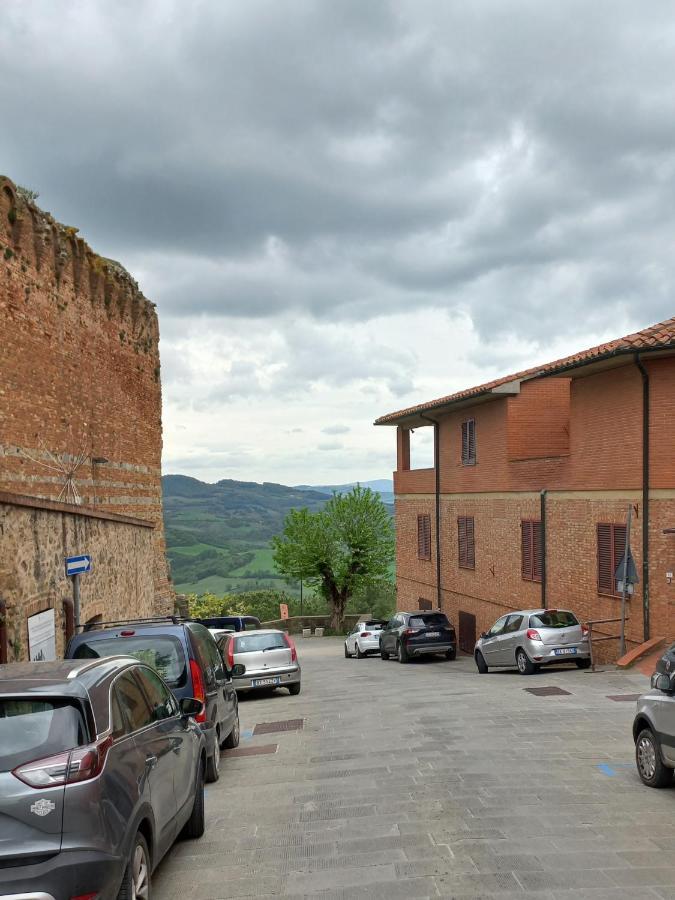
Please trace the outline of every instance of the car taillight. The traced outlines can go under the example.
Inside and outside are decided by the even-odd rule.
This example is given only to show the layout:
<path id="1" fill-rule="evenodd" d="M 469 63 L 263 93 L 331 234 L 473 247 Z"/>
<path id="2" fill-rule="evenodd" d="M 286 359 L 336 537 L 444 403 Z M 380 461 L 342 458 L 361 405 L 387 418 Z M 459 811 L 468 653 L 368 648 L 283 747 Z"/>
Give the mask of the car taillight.
<path id="1" fill-rule="evenodd" d="M 589 633 L 589 629 L 588 625 L 584 624 L 581 624 L 581 626 L 582 636 L 586 637 Z"/>
<path id="2" fill-rule="evenodd" d="M 529 629 L 526 631 L 526 635 L 529 640 L 542 641 L 539 632 L 535 629 Z"/>
<path id="3" fill-rule="evenodd" d="M 227 646 L 227 652 L 226 663 L 229 669 L 233 669 L 234 665 L 234 641 L 229 639 Z"/>
<path id="4" fill-rule="evenodd" d="M 297 652 L 294 643 L 288 634 L 284 633 L 284 639 L 287 645 L 291 651 L 291 661 L 296 663 L 297 659 Z"/>
<path id="5" fill-rule="evenodd" d="M 128 637 L 136 635 L 135 634 L 135 630 L 124 630 L 120 632 L 120 636 L 124 637 Z"/>
<path id="6" fill-rule="evenodd" d="M 206 694 L 204 681 L 201 669 L 195 659 L 190 659 L 190 668 L 193 685 L 193 692 L 194 698 L 201 701 L 203 705 L 202 711 L 193 718 L 199 723 L 204 723 L 206 720 Z"/>
<path id="7" fill-rule="evenodd" d="M 15 768 L 12 773 L 17 778 L 30 787 L 41 788 L 71 784 L 93 779 L 99 775 L 104 766 L 108 751 L 113 742 L 110 736 L 97 743 L 27 763 Z"/>
<path id="8" fill-rule="evenodd" d="M 365 631 L 360 634 L 361 637 L 366 638 L 364 637 L 369 637 L 371 636 L 371 632 Z"/>
<path id="9" fill-rule="evenodd" d="M 405 635 L 412 635 L 418 633 L 419 629 L 410 628 L 406 628 L 403 633 Z"/>

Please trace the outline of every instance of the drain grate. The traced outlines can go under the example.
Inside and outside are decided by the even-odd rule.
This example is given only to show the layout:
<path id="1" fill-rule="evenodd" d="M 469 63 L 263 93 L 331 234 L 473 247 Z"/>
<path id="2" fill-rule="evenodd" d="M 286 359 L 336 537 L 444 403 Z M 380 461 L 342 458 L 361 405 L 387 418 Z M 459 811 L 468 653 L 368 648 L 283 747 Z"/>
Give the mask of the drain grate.
<path id="1" fill-rule="evenodd" d="M 262 723 L 256 724 L 253 733 L 254 736 L 266 734 L 302 730 L 304 726 L 304 719 L 290 719 L 281 721 Z"/>
<path id="2" fill-rule="evenodd" d="M 555 686 L 547 686 L 545 687 L 524 688 L 525 691 L 537 696 L 548 696 L 569 695 L 572 693 L 570 692 Z"/>
<path id="3" fill-rule="evenodd" d="M 272 744 L 268 745 L 241 747 L 230 750 L 223 751 L 222 755 L 225 757 L 238 757 L 255 756 L 269 754 L 273 754 L 277 752 L 278 748 L 278 744 Z"/>
<path id="4" fill-rule="evenodd" d="M 617 702 L 627 701 L 625 702 L 635 701 L 642 695 L 638 694 L 621 694 L 619 695 L 607 695 L 607 699 Z"/>

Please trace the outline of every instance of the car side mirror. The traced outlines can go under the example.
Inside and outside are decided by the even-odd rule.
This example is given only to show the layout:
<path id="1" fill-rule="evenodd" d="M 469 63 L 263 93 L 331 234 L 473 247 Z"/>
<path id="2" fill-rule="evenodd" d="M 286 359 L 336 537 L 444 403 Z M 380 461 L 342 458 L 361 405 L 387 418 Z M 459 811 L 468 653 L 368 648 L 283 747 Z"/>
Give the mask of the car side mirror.
<path id="1" fill-rule="evenodd" d="M 485 639 L 487 636 L 487 632 L 482 632 L 480 635 L 480 639 Z"/>
<path id="2" fill-rule="evenodd" d="M 180 704 L 181 716 L 184 718 L 195 717 L 201 714 L 204 710 L 204 702 L 195 698 L 187 697 L 180 700 Z"/>
<path id="3" fill-rule="evenodd" d="M 661 674 L 657 677 L 655 687 L 659 690 L 665 693 L 673 693 L 673 684 L 669 675 L 665 674 Z"/>

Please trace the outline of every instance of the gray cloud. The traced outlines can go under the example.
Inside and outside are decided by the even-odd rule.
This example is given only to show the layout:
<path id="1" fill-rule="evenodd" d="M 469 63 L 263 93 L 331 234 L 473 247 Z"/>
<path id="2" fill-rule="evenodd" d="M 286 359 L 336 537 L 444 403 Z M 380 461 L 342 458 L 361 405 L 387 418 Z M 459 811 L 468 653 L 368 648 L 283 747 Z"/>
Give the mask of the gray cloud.
<path id="1" fill-rule="evenodd" d="M 339 424 L 329 426 L 325 427 L 321 430 L 323 434 L 332 435 L 347 434 L 351 429 L 347 426 Z"/>

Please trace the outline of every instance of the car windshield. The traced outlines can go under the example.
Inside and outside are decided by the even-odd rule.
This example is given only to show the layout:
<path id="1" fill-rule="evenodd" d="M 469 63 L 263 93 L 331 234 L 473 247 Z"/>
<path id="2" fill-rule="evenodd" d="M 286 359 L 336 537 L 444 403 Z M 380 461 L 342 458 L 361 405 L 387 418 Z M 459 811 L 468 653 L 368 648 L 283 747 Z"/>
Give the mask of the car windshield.
<path id="1" fill-rule="evenodd" d="M 131 655 L 156 670 L 171 687 L 182 687 L 186 680 L 186 667 L 184 650 L 179 640 L 169 635 L 137 635 L 125 637 L 115 636 L 84 641 L 75 648 L 74 658 L 97 658 L 118 655 Z"/>
<path id="2" fill-rule="evenodd" d="M 87 740 L 83 718 L 78 708 L 65 701 L 55 700 L 42 700 L 2 697 L 0 701 L 0 772 L 6 772 L 25 762 L 50 756 L 85 744 Z"/>
<path id="3" fill-rule="evenodd" d="M 429 627 L 443 627 L 448 625 L 448 620 L 445 614 L 437 613 L 433 614 L 421 615 L 415 616 L 411 616 L 409 622 L 409 626 L 414 628 Z"/>
<path id="4" fill-rule="evenodd" d="M 561 610 L 548 610 L 530 617 L 530 627 L 535 628 L 539 627 L 552 628 L 562 628 L 575 626 L 579 624 L 577 619 L 572 612 Z"/>
<path id="5" fill-rule="evenodd" d="M 381 630 L 383 627 L 383 623 L 379 622 L 367 622 L 362 625 L 362 629 L 367 629 L 372 631 L 377 630 Z"/>
<path id="6" fill-rule="evenodd" d="M 271 649 L 286 649 L 288 646 L 282 633 L 274 633 L 264 634 L 251 632 L 234 638 L 235 644 L 234 653 L 242 653 L 260 651 Z"/>

